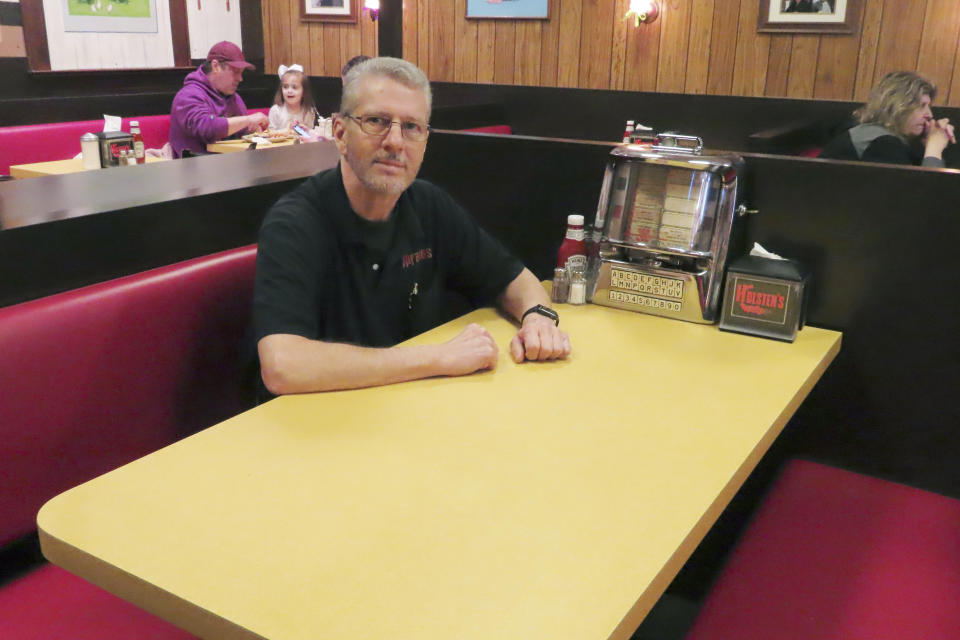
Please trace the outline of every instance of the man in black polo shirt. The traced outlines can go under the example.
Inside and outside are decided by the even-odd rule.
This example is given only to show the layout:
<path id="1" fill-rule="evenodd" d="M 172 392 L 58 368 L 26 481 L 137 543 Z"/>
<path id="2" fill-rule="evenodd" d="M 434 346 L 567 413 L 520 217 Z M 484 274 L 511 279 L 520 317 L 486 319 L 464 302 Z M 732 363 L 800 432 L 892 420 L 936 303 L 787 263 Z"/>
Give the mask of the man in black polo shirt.
<path id="1" fill-rule="evenodd" d="M 451 318 L 445 302 L 454 291 L 478 306 L 495 303 L 522 324 L 509 347 L 514 361 L 564 359 L 571 352 L 569 337 L 558 328 L 558 315 L 546 306 L 550 300 L 534 275 L 475 223 L 443 190 L 416 178 L 425 150 L 431 101 L 429 82 L 418 67 L 397 58 L 374 58 L 353 68 L 346 77 L 340 111 L 333 122 L 333 135 L 342 159 L 337 168 L 317 174 L 275 204 L 265 219 L 260 232 L 254 306 L 254 326 L 264 386 L 272 395 L 373 386 L 438 375 L 462 375 L 497 366 L 498 348 L 489 332 L 473 323 L 447 343 L 410 347 L 394 346 Z"/>

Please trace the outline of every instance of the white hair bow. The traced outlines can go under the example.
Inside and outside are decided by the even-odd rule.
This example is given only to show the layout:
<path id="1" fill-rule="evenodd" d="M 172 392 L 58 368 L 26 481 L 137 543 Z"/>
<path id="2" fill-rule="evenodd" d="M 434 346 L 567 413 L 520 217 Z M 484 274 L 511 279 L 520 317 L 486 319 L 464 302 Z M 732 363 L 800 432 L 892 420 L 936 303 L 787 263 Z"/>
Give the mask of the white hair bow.
<path id="1" fill-rule="evenodd" d="M 293 64 L 288 67 L 282 64 L 278 67 L 278 75 L 281 79 L 287 72 L 292 71 L 297 71 L 303 73 L 303 67 L 298 64 Z"/>

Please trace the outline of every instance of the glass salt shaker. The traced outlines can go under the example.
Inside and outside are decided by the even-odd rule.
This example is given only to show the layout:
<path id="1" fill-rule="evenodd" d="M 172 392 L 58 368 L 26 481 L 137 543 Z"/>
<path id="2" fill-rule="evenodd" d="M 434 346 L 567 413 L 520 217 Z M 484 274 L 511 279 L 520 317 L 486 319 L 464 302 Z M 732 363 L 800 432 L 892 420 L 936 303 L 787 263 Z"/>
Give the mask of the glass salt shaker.
<path id="1" fill-rule="evenodd" d="M 554 277 L 552 282 L 551 297 L 551 302 L 562 303 L 566 303 L 569 295 L 569 280 L 567 270 L 558 266 L 554 273 Z"/>
<path id="2" fill-rule="evenodd" d="M 570 270 L 569 293 L 567 303 L 575 305 L 585 304 L 586 300 L 586 282 L 585 273 L 582 268 L 575 268 Z"/>

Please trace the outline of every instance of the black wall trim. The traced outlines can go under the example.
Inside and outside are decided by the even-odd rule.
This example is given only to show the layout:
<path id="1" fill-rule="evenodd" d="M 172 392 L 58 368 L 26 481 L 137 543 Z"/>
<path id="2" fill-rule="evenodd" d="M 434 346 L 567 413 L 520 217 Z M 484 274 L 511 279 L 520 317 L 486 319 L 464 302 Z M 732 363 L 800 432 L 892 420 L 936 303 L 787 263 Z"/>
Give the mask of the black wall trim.
<path id="1" fill-rule="evenodd" d="M 378 55 L 395 57 L 399 58 L 403 56 L 402 39 L 402 5 L 401 0 L 382 0 L 379 14 L 378 35 L 378 42 L 379 48 Z"/>

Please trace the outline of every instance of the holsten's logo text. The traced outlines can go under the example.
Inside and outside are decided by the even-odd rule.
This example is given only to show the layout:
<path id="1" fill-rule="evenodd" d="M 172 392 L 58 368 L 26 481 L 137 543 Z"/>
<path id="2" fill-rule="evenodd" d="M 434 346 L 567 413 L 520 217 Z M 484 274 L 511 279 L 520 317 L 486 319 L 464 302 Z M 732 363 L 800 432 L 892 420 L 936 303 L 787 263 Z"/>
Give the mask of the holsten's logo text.
<path id="1" fill-rule="evenodd" d="M 756 291 L 753 284 L 738 284 L 736 288 L 736 300 L 743 311 L 757 315 L 765 315 L 776 309 L 784 309 L 786 301 L 785 297 L 777 293 L 768 293 Z"/>
<path id="2" fill-rule="evenodd" d="M 733 315 L 760 319 L 764 321 L 782 324 L 786 319 L 787 296 L 789 291 L 788 286 L 761 281 L 748 280 L 741 278 L 737 278 L 735 284 L 734 304 L 732 309 Z"/>

